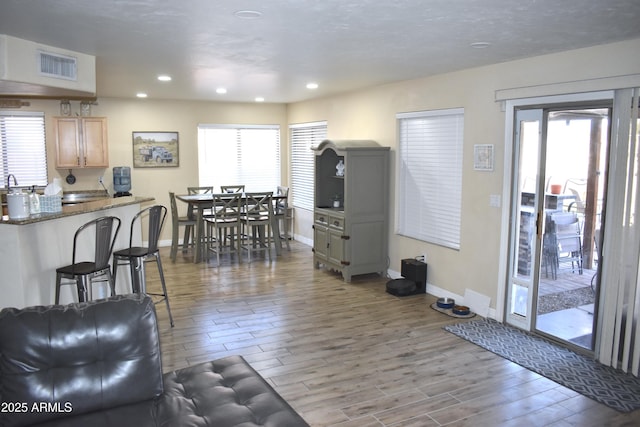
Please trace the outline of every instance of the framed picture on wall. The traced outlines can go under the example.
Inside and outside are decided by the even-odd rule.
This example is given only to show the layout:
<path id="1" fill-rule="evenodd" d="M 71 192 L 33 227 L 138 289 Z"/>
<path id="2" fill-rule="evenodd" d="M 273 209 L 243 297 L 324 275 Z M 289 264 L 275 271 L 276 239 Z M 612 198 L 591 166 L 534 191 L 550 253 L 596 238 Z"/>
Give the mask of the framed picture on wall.
<path id="1" fill-rule="evenodd" d="M 132 136 L 133 156 L 133 166 L 137 168 L 162 167 L 179 167 L 179 137 L 178 132 L 146 131 L 134 131 Z"/>
<path id="2" fill-rule="evenodd" d="M 474 146 L 474 170 L 481 171 L 493 171 L 494 167 L 494 144 L 478 144 Z"/>

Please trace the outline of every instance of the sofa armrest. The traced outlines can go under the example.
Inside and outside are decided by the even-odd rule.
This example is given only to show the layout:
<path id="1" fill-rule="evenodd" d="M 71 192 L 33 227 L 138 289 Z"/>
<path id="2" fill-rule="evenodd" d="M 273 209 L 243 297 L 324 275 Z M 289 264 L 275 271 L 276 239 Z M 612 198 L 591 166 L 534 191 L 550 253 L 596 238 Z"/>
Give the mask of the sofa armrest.
<path id="1" fill-rule="evenodd" d="M 21 309 L 3 309 L 0 313 L 0 401 L 25 403 L 27 411 L 20 413 L 0 413 L 0 425 L 7 426 L 29 425 L 55 418 L 101 410 L 150 399 L 160 395 L 163 390 L 161 358 L 154 303 L 147 295 L 122 295 L 106 299 L 60 306 L 40 306 Z"/>

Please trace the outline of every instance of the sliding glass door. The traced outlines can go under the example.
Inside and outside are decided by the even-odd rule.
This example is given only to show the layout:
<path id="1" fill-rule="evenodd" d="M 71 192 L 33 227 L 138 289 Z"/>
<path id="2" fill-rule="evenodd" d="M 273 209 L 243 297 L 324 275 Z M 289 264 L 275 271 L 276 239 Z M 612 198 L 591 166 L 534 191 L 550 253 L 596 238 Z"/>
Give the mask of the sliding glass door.
<path id="1" fill-rule="evenodd" d="M 509 262 L 509 278 L 507 291 L 506 322 L 530 331 L 532 320 L 531 309 L 539 273 L 538 267 L 541 254 L 541 224 L 539 220 L 539 194 L 543 186 L 540 182 L 539 170 L 544 163 L 540 157 L 545 153 L 542 149 L 543 133 L 543 111 L 537 110 L 518 110 L 515 117 L 514 162 L 514 180 L 511 210 L 511 238 Z"/>
<path id="2" fill-rule="evenodd" d="M 554 106 L 516 111 L 515 123 L 514 174 L 512 193 L 511 220 L 510 270 L 506 318 L 509 323 L 588 350 L 592 350 L 598 291 L 598 254 L 603 202 L 605 197 L 604 172 L 610 112 L 608 105 L 588 106 Z"/>

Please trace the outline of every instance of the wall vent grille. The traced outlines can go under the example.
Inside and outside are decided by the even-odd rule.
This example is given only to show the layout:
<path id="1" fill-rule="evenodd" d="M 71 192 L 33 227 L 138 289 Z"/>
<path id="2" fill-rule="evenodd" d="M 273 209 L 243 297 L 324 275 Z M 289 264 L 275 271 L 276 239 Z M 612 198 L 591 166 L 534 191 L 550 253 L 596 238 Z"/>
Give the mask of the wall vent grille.
<path id="1" fill-rule="evenodd" d="M 63 55 L 46 52 L 39 52 L 40 75 L 56 78 L 77 81 L 77 58 Z"/>

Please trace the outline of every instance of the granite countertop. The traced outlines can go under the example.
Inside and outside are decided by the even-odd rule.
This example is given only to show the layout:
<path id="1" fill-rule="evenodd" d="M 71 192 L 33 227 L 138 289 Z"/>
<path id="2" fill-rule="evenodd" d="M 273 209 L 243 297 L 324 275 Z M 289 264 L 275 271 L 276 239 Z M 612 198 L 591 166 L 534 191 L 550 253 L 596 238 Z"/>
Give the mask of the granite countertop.
<path id="1" fill-rule="evenodd" d="M 61 212 L 49 213 L 43 213 L 31 216 L 27 218 L 16 220 L 10 220 L 7 215 L 3 216 L 0 224 L 24 225 L 76 215 L 98 211 L 134 204 L 153 201 L 153 197 L 135 197 L 131 196 L 129 197 L 107 198 L 103 198 L 99 200 L 68 205 L 63 205 Z"/>

